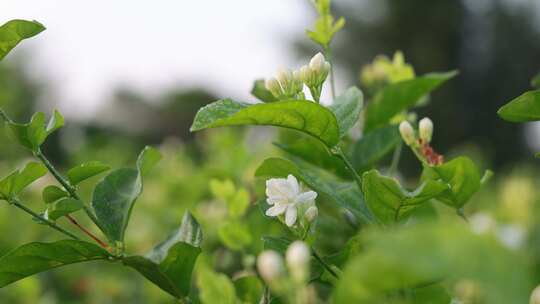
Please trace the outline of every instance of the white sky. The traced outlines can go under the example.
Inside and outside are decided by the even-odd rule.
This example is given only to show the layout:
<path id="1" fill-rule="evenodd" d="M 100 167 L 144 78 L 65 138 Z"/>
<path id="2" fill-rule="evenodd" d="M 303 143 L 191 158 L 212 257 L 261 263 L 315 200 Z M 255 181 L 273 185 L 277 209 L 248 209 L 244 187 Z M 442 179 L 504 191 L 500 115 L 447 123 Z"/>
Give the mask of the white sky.
<path id="1" fill-rule="evenodd" d="M 132 0 L 95 0 L 89 1 L 55 0 L 40 1 L 32 0 L 2 0 L 0 24 L 12 19 L 27 19 L 41 21 L 48 29 L 33 39 L 24 42 L 14 51 L 25 52 L 31 55 L 29 65 L 37 78 L 45 78 L 55 86 L 50 98 L 59 101 L 58 107 L 72 116 L 90 117 L 97 108 L 118 85 L 127 84 L 150 96 L 176 85 L 186 87 L 198 85 L 209 86 L 219 93 L 232 97 L 247 98 L 254 79 L 274 74 L 279 66 L 297 66 L 288 48 L 292 39 L 302 34 L 307 26 L 311 26 L 313 20 L 304 0 L 168 0 L 154 1 Z M 12 54 L 4 60 L 13 58 Z"/>

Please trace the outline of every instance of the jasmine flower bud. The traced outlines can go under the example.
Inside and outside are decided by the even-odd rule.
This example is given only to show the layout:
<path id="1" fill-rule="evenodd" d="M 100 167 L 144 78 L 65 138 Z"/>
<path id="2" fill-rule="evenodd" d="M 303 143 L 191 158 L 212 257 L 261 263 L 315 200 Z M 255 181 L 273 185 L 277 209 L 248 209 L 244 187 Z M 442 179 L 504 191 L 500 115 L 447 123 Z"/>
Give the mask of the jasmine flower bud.
<path id="1" fill-rule="evenodd" d="M 307 84 L 309 86 L 312 82 L 312 75 L 313 75 L 312 71 L 309 66 L 305 65 L 300 68 L 300 77 L 303 83 Z"/>
<path id="2" fill-rule="evenodd" d="M 318 214 L 318 209 L 316 206 L 312 206 L 308 208 L 304 214 L 304 216 L 308 222 L 312 222 L 317 218 Z"/>
<path id="3" fill-rule="evenodd" d="M 540 304 L 540 286 L 537 286 L 532 292 L 530 297 L 529 304 Z"/>
<path id="4" fill-rule="evenodd" d="M 407 145 L 410 145 L 414 143 L 416 139 L 415 133 L 413 128 L 409 122 L 407 121 L 402 121 L 399 126 L 399 130 L 402 138 Z"/>
<path id="5" fill-rule="evenodd" d="M 275 78 L 270 78 L 265 81 L 265 85 L 266 89 L 272 93 L 273 96 L 277 98 L 282 95 L 282 90 L 280 85 L 277 79 Z"/>
<path id="6" fill-rule="evenodd" d="M 422 140 L 427 143 L 431 142 L 433 131 L 433 122 L 427 117 L 420 120 L 419 125 L 419 135 Z"/>
<path id="7" fill-rule="evenodd" d="M 324 71 L 326 61 L 324 56 L 319 52 L 310 60 L 309 66 L 312 71 L 313 69 L 313 72 L 318 74 Z"/>
<path id="8" fill-rule="evenodd" d="M 270 284 L 281 277 L 284 273 L 283 260 L 281 256 L 276 252 L 271 250 L 263 251 L 259 256 L 257 260 L 257 268 L 261 276 L 266 282 Z"/>
<path id="9" fill-rule="evenodd" d="M 296 282 L 301 283 L 306 281 L 309 275 L 310 248 L 302 241 L 294 241 L 288 248 L 286 252 L 286 260 L 288 268 L 292 277 Z"/>

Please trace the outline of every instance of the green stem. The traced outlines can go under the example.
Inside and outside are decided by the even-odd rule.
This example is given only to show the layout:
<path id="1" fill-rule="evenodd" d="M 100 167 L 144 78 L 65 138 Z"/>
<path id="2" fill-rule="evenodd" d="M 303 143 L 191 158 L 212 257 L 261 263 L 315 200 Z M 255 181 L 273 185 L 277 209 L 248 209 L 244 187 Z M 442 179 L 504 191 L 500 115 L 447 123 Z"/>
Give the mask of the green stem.
<path id="1" fill-rule="evenodd" d="M 55 178 L 65 189 L 69 194 L 73 198 L 77 200 L 82 201 L 81 200 L 75 189 L 56 169 L 39 149 L 35 154 L 38 159 L 43 163 Z M 83 209 L 88 216 L 95 225 L 103 232 L 103 227 L 101 226 L 93 212 L 87 204 L 83 204 Z"/>
<path id="2" fill-rule="evenodd" d="M 5 122 L 9 122 L 11 121 L 10 119 L 7 115 L 3 110 L 4 109 L 0 109 L 0 117 L 2 117 Z"/>
<path id="3" fill-rule="evenodd" d="M 343 152 L 340 147 L 336 146 L 331 150 L 334 155 L 341 159 L 353 176 L 360 190 L 362 189 L 362 182 L 361 178 L 356 171 L 353 166 L 347 158 L 345 154 Z"/>
<path id="4" fill-rule="evenodd" d="M 338 274 L 318 255 L 314 248 L 312 248 L 312 255 L 327 271 L 333 276 L 337 279 L 339 279 Z"/>
<path id="5" fill-rule="evenodd" d="M 330 76 L 331 92 L 332 100 L 335 100 L 335 91 L 336 93 L 335 86 L 334 67 L 332 60 L 332 54 L 331 50 L 329 46 L 325 46 L 324 49 L 325 56 L 328 62 L 330 62 Z"/>
<path id="6" fill-rule="evenodd" d="M 60 227 L 53 222 L 47 219 L 25 206 L 19 201 L 16 199 L 12 199 L 8 202 L 12 205 L 33 216 L 34 218 L 38 219 L 45 224 L 58 231 L 68 236 L 73 239 L 77 240 L 81 239 L 72 233 Z"/>
<path id="7" fill-rule="evenodd" d="M 393 156 L 391 165 L 389 169 L 389 174 L 390 176 L 394 176 L 396 174 L 401 156 L 402 152 L 403 143 L 401 141 L 396 148 L 395 148 Z"/>

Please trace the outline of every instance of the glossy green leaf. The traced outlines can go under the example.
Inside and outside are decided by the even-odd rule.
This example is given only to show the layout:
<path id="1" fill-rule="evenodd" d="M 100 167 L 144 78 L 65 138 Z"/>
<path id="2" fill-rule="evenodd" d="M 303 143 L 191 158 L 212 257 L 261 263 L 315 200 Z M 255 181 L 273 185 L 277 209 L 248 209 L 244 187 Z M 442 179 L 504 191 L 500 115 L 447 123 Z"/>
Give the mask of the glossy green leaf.
<path id="1" fill-rule="evenodd" d="M 21 145 L 35 152 L 37 152 L 48 136 L 58 129 L 63 126 L 64 120 L 62 116 L 58 111 L 54 111 L 53 115 L 50 120 L 46 122 L 45 114 L 41 112 L 38 112 L 33 115 L 29 123 L 23 124 L 16 123 L 12 121 L 7 122 L 12 135 Z"/>
<path id="2" fill-rule="evenodd" d="M 12 20 L 0 26 L 0 61 L 19 43 L 24 39 L 30 38 L 36 35 L 45 30 L 45 26 L 36 21 L 16 20 Z"/>
<path id="3" fill-rule="evenodd" d="M 252 95 L 258 99 L 264 102 L 274 102 L 279 100 L 268 90 L 266 88 L 264 79 L 259 79 L 254 82 L 251 92 Z"/>
<path id="4" fill-rule="evenodd" d="M 375 216 L 381 223 L 388 224 L 399 221 L 406 218 L 417 208 L 422 204 L 435 197 L 448 189 L 448 187 L 445 183 L 431 180 L 424 182 L 418 188 L 412 192 L 403 189 L 396 179 L 383 176 L 376 170 L 372 170 L 363 174 L 363 191 L 365 200 L 369 208 Z"/>
<path id="5" fill-rule="evenodd" d="M 279 142 L 273 144 L 277 146 L 277 147 L 291 155 L 299 158 L 318 167 L 322 168 L 340 177 L 348 179 L 352 179 L 351 174 L 345 166 L 342 160 L 332 154 L 328 148 L 324 144 L 310 136 L 298 136 L 298 134 L 282 135 L 279 137 Z"/>
<path id="6" fill-rule="evenodd" d="M 511 101 L 507 104 L 500 108 L 497 113 L 502 119 L 512 122 L 521 122 L 536 121 L 540 120 L 540 89 L 535 91 L 530 91 L 525 93 Z"/>
<path id="7" fill-rule="evenodd" d="M 282 101 L 270 103 L 250 105 L 238 103 L 228 99 L 223 99 L 201 108 L 198 112 L 190 131 L 196 131 L 209 128 L 226 126 L 249 125 L 268 125 L 294 129 L 305 133 L 319 139 L 329 147 L 335 146 L 339 141 L 339 129 L 337 121 L 333 113 L 326 108 L 316 103 L 308 101 Z"/>
<path id="8" fill-rule="evenodd" d="M 351 87 L 342 94 L 335 99 L 333 103 L 329 108 L 335 114 L 339 127 L 340 139 L 347 135 L 350 129 L 358 122 L 359 116 L 363 106 L 363 94 L 359 89 L 355 87 Z"/>
<path id="9" fill-rule="evenodd" d="M 450 188 L 437 197 L 437 199 L 444 203 L 457 209 L 463 207 L 472 196 L 480 189 L 481 183 L 481 176 L 478 169 L 472 160 L 466 157 L 459 157 L 438 166 L 424 168 L 423 178 L 424 180 L 429 179 L 440 180 L 448 185 Z"/>
<path id="10" fill-rule="evenodd" d="M 124 265 L 131 267 L 137 271 L 150 281 L 162 289 L 176 298 L 183 298 L 188 296 L 191 285 L 192 272 L 197 258 L 201 251 L 200 247 L 195 247 L 183 242 L 178 242 L 170 247 L 166 256 L 163 257 L 164 260 L 156 261 L 140 256 L 131 256 L 123 258 Z"/>
<path id="11" fill-rule="evenodd" d="M 238 299 L 244 303 L 258 303 L 259 299 L 260 299 L 263 292 L 263 285 L 261 281 L 257 276 L 253 275 L 245 275 L 247 276 L 242 276 L 234 279 L 233 283 L 235 288 Z"/>
<path id="12" fill-rule="evenodd" d="M 62 198 L 69 197 L 69 193 L 68 193 L 64 190 L 58 187 L 53 185 L 48 185 L 50 186 L 45 187 L 42 192 L 42 197 L 43 201 L 47 204 L 50 204 Z"/>
<path id="13" fill-rule="evenodd" d="M 93 193 L 92 204 L 97 218 L 101 224 L 104 232 L 111 241 L 123 242 L 124 234 L 128 224 L 132 208 L 135 202 L 142 190 L 142 182 L 138 170 L 127 168 L 114 170 L 100 182 L 96 186 Z"/>
<path id="14" fill-rule="evenodd" d="M 221 303 L 224 304 L 237 304 L 238 302 L 234 285 L 231 281 L 225 274 L 217 273 L 209 269 L 203 269 L 198 273 L 197 280 L 197 284 L 200 290 L 200 298 L 202 303 L 207 304 Z"/>
<path id="15" fill-rule="evenodd" d="M 273 177 L 278 177 L 285 178 L 289 173 L 293 175 L 304 183 L 310 188 L 319 193 L 325 194 L 331 198 L 341 207 L 350 211 L 361 220 L 368 223 L 372 221 L 373 217 L 363 201 L 362 194 L 354 182 L 346 182 L 331 174 L 310 164 L 295 158 L 293 162 L 288 160 L 277 158 L 270 158 L 265 160 L 261 166 L 257 169 L 255 175 L 258 177 L 266 179 Z"/>
<path id="16" fill-rule="evenodd" d="M 167 239 L 153 248 L 146 256 L 146 257 L 155 262 L 158 263 L 164 259 L 168 252 L 171 247 L 175 244 L 181 242 L 188 244 L 194 247 L 200 247 L 202 240 L 203 236 L 202 231 L 199 224 L 190 212 L 186 212 L 183 217 L 180 227 L 173 232 Z"/>
<path id="17" fill-rule="evenodd" d="M 50 203 L 46 211 L 46 217 L 51 220 L 54 221 L 61 217 L 72 213 L 82 209 L 84 204 L 79 200 L 71 198 L 62 198 L 52 203 Z"/>
<path id="18" fill-rule="evenodd" d="M 0 288 L 17 281 L 32 275 L 55 268 L 70 264 L 96 260 L 107 260 L 110 256 L 106 251 L 96 245 L 82 241 L 70 240 L 63 240 L 52 243 L 44 243 L 36 242 L 23 245 L 9 252 L 0 258 Z"/>
<path id="19" fill-rule="evenodd" d="M 364 130 L 367 133 L 388 123 L 392 117 L 401 112 L 406 110 L 411 107 L 415 106 L 421 99 L 450 79 L 457 75 L 457 72 L 453 72 L 428 74 L 411 80 L 403 81 L 388 85 L 381 90 L 373 99 L 366 108 L 366 118 Z"/>
<path id="20" fill-rule="evenodd" d="M 30 162 L 22 169 L 14 172 L 0 181 L 0 199 L 8 199 L 18 194 L 29 185 L 46 174 L 47 170 L 45 166 L 40 163 Z"/>
<path id="21" fill-rule="evenodd" d="M 218 235 L 221 241 L 229 248 L 233 250 L 241 250 L 251 244 L 252 238 L 250 233 L 249 226 L 239 221 L 227 221 L 221 225 L 218 229 Z"/>
<path id="22" fill-rule="evenodd" d="M 146 146 L 139 155 L 139 156 L 137 160 L 137 167 L 141 175 L 141 176 L 145 176 L 152 168 L 154 168 L 157 163 L 161 160 L 162 156 L 158 149 L 148 146 Z"/>
<path id="23" fill-rule="evenodd" d="M 67 172 L 67 176 L 70 184 L 74 186 L 85 180 L 107 171 L 111 168 L 99 161 L 91 161 L 79 165 L 71 169 Z"/>
<path id="24" fill-rule="evenodd" d="M 533 286 L 530 265 L 519 252 L 509 250 L 503 247 L 490 235 L 482 236 L 472 233 L 468 226 L 460 222 L 429 222 L 397 230 L 393 229 L 364 231 L 362 235 L 366 245 L 364 250 L 347 264 L 334 293 L 334 303 L 441 303 L 433 300 L 443 298 L 440 294 L 429 302 L 418 302 L 426 291 L 424 286 L 433 286 L 440 282 L 451 287 L 463 280 L 475 282 L 480 286 L 482 299 L 478 303 L 504 304 L 509 303 L 527 303 Z"/>
<path id="25" fill-rule="evenodd" d="M 376 162 L 380 160 L 389 153 L 402 141 L 397 126 L 391 125 L 385 127 L 379 128 L 365 135 L 358 141 L 354 144 L 352 162 L 355 168 L 359 171 L 363 171 L 371 167 L 376 164 Z"/>

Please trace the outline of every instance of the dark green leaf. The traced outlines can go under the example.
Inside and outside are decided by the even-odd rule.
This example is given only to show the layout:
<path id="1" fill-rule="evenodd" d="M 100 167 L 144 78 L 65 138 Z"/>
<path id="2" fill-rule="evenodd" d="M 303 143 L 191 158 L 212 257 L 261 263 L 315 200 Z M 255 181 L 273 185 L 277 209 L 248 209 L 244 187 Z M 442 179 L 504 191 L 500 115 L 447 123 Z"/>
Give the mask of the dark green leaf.
<path id="1" fill-rule="evenodd" d="M 62 198 L 67 197 L 70 195 L 64 190 L 58 187 L 53 185 L 48 185 L 42 192 L 42 196 L 43 200 L 46 204 L 50 204 Z"/>
<path id="2" fill-rule="evenodd" d="M 339 141 L 339 129 L 337 121 L 333 113 L 326 108 L 316 103 L 308 101 L 284 101 L 262 104 L 248 105 L 235 102 L 229 99 L 226 99 L 215 102 L 200 109 L 195 118 L 191 131 L 196 131 L 204 129 L 224 126 L 247 125 L 267 125 L 276 126 L 293 129 L 306 133 L 319 139 L 329 147 L 335 146 Z"/>
<path id="3" fill-rule="evenodd" d="M 333 103 L 329 108 L 335 114 L 339 127 L 340 138 L 344 137 L 353 126 L 358 122 L 359 116 L 363 106 L 363 94 L 359 89 L 355 87 L 351 87 L 341 95 L 336 98 Z"/>
<path id="4" fill-rule="evenodd" d="M 540 120 L 540 90 L 535 91 L 531 91 L 527 92 L 513 100 L 499 109 L 497 113 L 502 118 L 508 121 L 513 122 L 521 122 L 536 121 Z"/>
<path id="5" fill-rule="evenodd" d="M 262 238 L 264 250 L 271 250 L 284 254 L 289 246 L 292 242 L 292 241 L 286 238 L 282 237 L 263 236 Z"/>
<path id="6" fill-rule="evenodd" d="M 294 163 L 288 160 L 277 158 L 270 158 L 265 160 L 261 166 L 257 169 L 255 175 L 259 177 L 267 179 L 273 177 L 285 177 L 289 174 L 293 175 L 315 191 L 327 195 L 331 198 L 341 207 L 350 211 L 361 220 L 368 223 L 372 221 L 372 215 L 363 201 L 362 194 L 354 182 L 346 182 L 329 173 L 299 159 L 294 159 Z"/>
<path id="7" fill-rule="evenodd" d="M 353 151 L 352 162 L 355 168 L 359 171 L 363 171 L 373 166 L 378 161 L 394 149 L 401 141 L 400 135 L 396 126 L 391 125 L 377 129 L 367 134 L 355 143 Z"/>
<path id="8" fill-rule="evenodd" d="M 149 280 L 168 293 L 177 298 L 183 298 L 188 295 L 191 285 L 191 279 L 193 268 L 197 258 L 201 251 L 200 248 L 182 242 L 178 242 L 170 247 L 166 256 L 160 261 L 156 261 L 140 256 L 130 256 L 123 259 L 123 263 L 128 266 L 133 268 Z"/>
<path id="9" fill-rule="evenodd" d="M 481 176 L 478 169 L 472 160 L 466 157 L 458 157 L 442 165 L 431 167 L 425 167 L 423 177 L 425 179 L 439 179 L 449 185 L 450 189 L 442 193 L 436 198 L 439 200 L 448 205 L 458 209 L 464 206 L 471 197 L 480 189 L 481 183 Z"/>
<path id="10" fill-rule="evenodd" d="M 49 220 L 55 221 L 59 218 L 77 211 L 83 208 L 83 203 L 79 200 L 71 198 L 62 198 L 50 204 L 49 205 L 46 212 L 46 218 L 51 219 Z"/>
<path id="11" fill-rule="evenodd" d="M 141 175 L 142 176 L 146 175 L 161 159 L 162 157 L 161 153 L 156 149 L 152 147 L 148 146 L 146 146 L 142 151 L 139 156 L 137 160 L 137 167 Z"/>
<path id="12" fill-rule="evenodd" d="M 45 166 L 40 163 L 30 162 L 22 169 L 14 172 L 0 181 L 0 197 L 5 199 L 10 198 L 18 194 L 25 188 L 32 183 L 46 174 L 47 170 Z"/>
<path id="13" fill-rule="evenodd" d="M 111 241 L 123 242 L 125 230 L 128 224 L 132 208 L 135 202 L 142 190 L 142 183 L 138 170 L 127 168 L 113 171 L 97 184 L 93 192 L 92 205 L 95 211 L 97 218 L 101 224 L 105 233 Z"/>
<path id="14" fill-rule="evenodd" d="M 0 258 L 0 288 L 29 276 L 51 269 L 70 264 L 96 260 L 103 260 L 108 259 L 110 255 L 104 250 L 96 245 L 82 241 L 70 240 L 64 240 L 52 243 L 42 243 L 36 242 L 23 245 L 9 252 Z"/>
<path id="15" fill-rule="evenodd" d="M 273 95 L 270 91 L 266 89 L 264 79 L 259 79 L 254 82 L 254 84 L 251 93 L 253 96 L 264 102 L 274 102 L 279 100 L 275 97 Z"/>
<path id="16" fill-rule="evenodd" d="M 443 84 L 443 83 L 457 75 L 457 72 L 453 72 L 428 74 L 411 80 L 403 81 L 388 85 L 377 94 L 366 108 L 366 120 L 364 130 L 366 133 L 384 125 L 393 117 L 397 114 L 414 106 L 425 96 Z"/>
<path id="17" fill-rule="evenodd" d="M 186 212 L 183 217 L 180 227 L 176 230 L 164 241 L 153 248 L 146 256 L 153 261 L 158 263 L 164 259 L 170 248 L 175 244 L 179 242 L 186 243 L 194 247 L 200 247 L 202 240 L 202 231 L 199 224 L 190 212 Z"/>
<path id="18" fill-rule="evenodd" d="M 110 167 L 98 161 L 91 161 L 79 165 L 71 169 L 67 172 L 67 176 L 69 180 L 70 184 L 74 186 L 85 180 L 95 176 L 99 174 L 109 170 Z"/>
<path id="19" fill-rule="evenodd" d="M 45 26 L 36 21 L 16 20 L 12 20 L 0 26 L 0 61 L 20 42 L 24 39 L 30 38 L 36 35 L 45 30 Z"/>
<path id="20" fill-rule="evenodd" d="M 372 170 L 363 174 L 363 190 L 365 200 L 369 208 L 378 220 L 382 223 L 387 224 L 400 221 L 408 216 L 423 203 L 435 197 L 448 189 L 447 185 L 441 182 L 430 180 L 423 183 L 414 191 L 410 192 L 402 188 L 400 184 L 393 178 L 386 177 L 379 174 L 378 170 Z"/>

